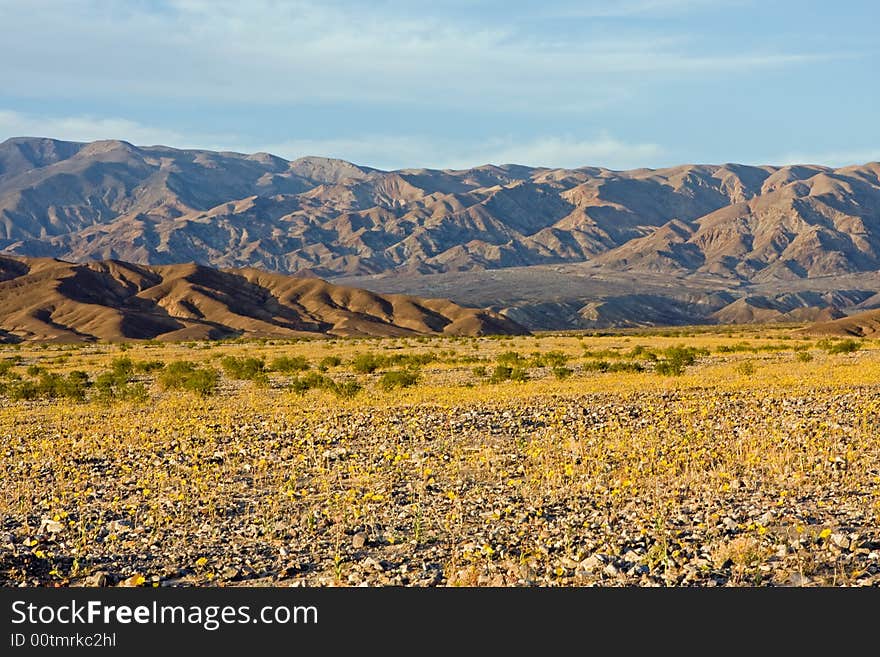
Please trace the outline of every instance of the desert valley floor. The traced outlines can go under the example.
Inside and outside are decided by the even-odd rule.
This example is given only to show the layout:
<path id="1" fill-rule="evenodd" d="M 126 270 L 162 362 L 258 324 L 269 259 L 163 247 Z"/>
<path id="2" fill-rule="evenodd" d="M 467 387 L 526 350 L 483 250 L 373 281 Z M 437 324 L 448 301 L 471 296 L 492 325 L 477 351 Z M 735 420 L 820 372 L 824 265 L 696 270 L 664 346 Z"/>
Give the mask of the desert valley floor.
<path id="1" fill-rule="evenodd" d="M 796 326 L 695 328 L 503 337 L 419 337 L 61 345 L 24 344 L 0 346 L 0 584 L 168 586 L 299 585 L 661 585 L 880 585 L 880 343 L 867 339 L 824 338 L 805 334 Z"/>

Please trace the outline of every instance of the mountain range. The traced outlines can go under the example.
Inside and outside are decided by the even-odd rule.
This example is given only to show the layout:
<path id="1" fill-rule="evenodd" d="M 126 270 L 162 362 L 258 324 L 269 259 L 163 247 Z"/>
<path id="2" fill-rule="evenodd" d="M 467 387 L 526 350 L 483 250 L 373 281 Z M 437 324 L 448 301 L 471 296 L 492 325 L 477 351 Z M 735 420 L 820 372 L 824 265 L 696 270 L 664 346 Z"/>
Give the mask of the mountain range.
<path id="1" fill-rule="evenodd" d="M 121 141 L 78 143 L 39 138 L 12 138 L 0 144 L 0 253 L 75 261 L 120 260 L 151 266 L 193 262 L 220 269 L 249 268 L 323 278 L 380 292 L 449 297 L 458 304 L 492 308 L 531 328 L 571 328 L 684 323 L 830 320 L 880 304 L 880 163 L 834 168 L 815 166 L 685 165 L 671 168 L 618 171 L 595 167 L 571 169 L 488 165 L 465 170 L 412 169 L 383 171 L 328 158 L 306 157 L 290 161 L 265 153 L 251 154 L 137 146 Z"/>

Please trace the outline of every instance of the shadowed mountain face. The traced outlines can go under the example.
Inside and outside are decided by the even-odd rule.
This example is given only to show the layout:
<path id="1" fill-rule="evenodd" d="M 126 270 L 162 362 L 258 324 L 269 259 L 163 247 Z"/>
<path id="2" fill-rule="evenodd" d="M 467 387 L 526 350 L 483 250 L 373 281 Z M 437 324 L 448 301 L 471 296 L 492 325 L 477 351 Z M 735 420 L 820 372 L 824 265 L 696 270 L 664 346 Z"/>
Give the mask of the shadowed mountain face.
<path id="1" fill-rule="evenodd" d="M 354 288 L 333 285 L 316 278 L 299 278 L 252 269 L 218 270 L 194 264 L 145 267 L 115 260 L 77 264 L 51 259 L 30 259 L 0 256 L 0 341 L 35 340 L 74 341 L 141 339 L 186 340 L 237 336 L 260 337 L 294 337 L 318 334 L 342 336 L 396 336 L 430 334 L 464 335 L 525 333 L 524 329 L 511 320 L 491 312 L 461 307 L 445 299 L 424 299 L 401 295 L 381 295 Z"/>
<path id="2" fill-rule="evenodd" d="M 0 144 L 0 252 L 33 257 L 58 257 L 71 260 L 118 259 L 147 264 L 168 264 L 192 261 L 215 267 L 247 267 L 372 283 L 370 275 L 405 281 L 415 276 L 473 274 L 484 271 L 587 263 L 594 275 L 608 277 L 653 274 L 678 278 L 714 277 L 718 291 L 745 286 L 783 286 L 772 293 L 783 294 L 785 284 L 880 270 L 880 163 L 834 169 L 818 166 L 687 165 L 668 169 L 619 171 L 588 167 L 570 170 L 490 165 L 458 171 L 416 169 L 385 172 L 337 160 L 310 157 L 289 161 L 263 153 L 248 155 L 133 145 L 113 140 L 84 144 L 18 137 Z M 647 292 L 635 287 L 626 291 L 632 298 L 609 315 L 608 323 L 640 322 L 638 296 Z M 758 301 L 754 309 L 732 309 L 723 316 L 757 321 L 767 317 Z M 586 292 L 566 301 L 584 306 L 606 300 Z M 696 317 L 685 307 L 665 313 L 671 322 Z M 508 308 L 517 291 L 512 288 L 498 298 L 498 308 Z M 644 321 L 658 319 L 650 302 Z M 776 317 L 791 318 L 783 302 Z M 591 317 L 600 312 L 593 307 L 577 315 Z M 547 303 L 547 298 L 531 298 L 531 304 Z"/>

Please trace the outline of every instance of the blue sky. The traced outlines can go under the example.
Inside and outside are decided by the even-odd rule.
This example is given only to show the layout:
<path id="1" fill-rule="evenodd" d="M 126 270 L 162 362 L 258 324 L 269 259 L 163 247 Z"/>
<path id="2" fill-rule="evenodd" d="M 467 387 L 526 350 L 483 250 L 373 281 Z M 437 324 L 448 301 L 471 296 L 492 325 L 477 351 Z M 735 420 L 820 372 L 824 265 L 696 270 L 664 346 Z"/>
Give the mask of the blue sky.
<path id="1" fill-rule="evenodd" d="M 768 0 L 545 0 L 541 2 L 440 0 L 304 1 L 157 0 L 0 0 L 0 21 L 5 27 L 0 49 L 0 139 L 24 134 L 78 140 L 117 138 L 137 143 L 274 153 L 291 159 L 304 155 L 333 156 L 380 168 L 473 166 L 489 162 L 557 166 L 655 167 L 685 163 L 815 163 L 839 165 L 880 159 L 880 38 L 880 3 L 868 1 Z"/>

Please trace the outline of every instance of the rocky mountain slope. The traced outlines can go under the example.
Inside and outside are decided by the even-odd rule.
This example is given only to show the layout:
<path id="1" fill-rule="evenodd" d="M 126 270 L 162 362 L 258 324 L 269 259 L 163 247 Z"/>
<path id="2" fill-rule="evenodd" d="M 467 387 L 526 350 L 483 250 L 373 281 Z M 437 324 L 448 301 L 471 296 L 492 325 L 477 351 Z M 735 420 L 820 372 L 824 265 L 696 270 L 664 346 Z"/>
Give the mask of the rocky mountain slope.
<path id="1" fill-rule="evenodd" d="M 790 283 L 880 271 L 880 162 L 835 169 L 819 166 L 686 165 L 667 169 L 620 171 L 589 167 L 572 170 L 488 165 L 462 171 L 413 169 L 386 172 L 331 159 L 309 157 L 288 161 L 265 153 L 245 154 L 137 146 L 115 140 L 85 144 L 33 138 L 14 138 L 0 144 L 0 252 L 32 257 L 58 257 L 70 260 L 117 259 L 148 264 L 170 264 L 193 261 L 219 268 L 244 267 L 349 280 L 359 285 L 398 286 L 421 276 L 466 274 L 475 276 L 484 271 L 586 264 L 591 277 L 637 279 L 653 273 L 673 281 L 708 276 L 717 281 L 715 292 L 733 291 L 726 304 L 703 298 L 708 313 L 672 312 L 670 321 L 751 321 L 828 318 L 850 309 L 851 290 L 822 288 L 821 294 L 843 292 L 835 299 L 776 300 Z M 561 302 L 578 305 L 575 325 L 640 323 L 639 308 L 645 308 L 644 323 L 656 322 L 658 313 L 630 298 L 605 314 L 588 305 L 608 302 L 588 290 Z M 514 305 L 515 288 L 500 296 L 496 307 L 534 315 L 532 306 L 549 302 L 553 292 Z M 777 286 L 766 299 L 756 299 L 751 286 Z M 684 294 L 660 296 L 688 303 L 687 283 Z M 636 285 L 623 296 L 646 294 Z"/>
<path id="2" fill-rule="evenodd" d="M 358 289 L 330 284 L 317 278 L 299 278 L 252 269 L 218 270 L 195 264 L 147 266 L 117 261 L 105 261 L 77 264 L 51 259 L 30 259 L 0 256 L 0 341 L 41 340 L 72 342 L 79 341 L 141 339 L 186 340 L 241 336 L 256 337 L 292 337 L 322 334 L 341 336 L 396 336 L 430 334 L 464 335 L 525 333 L 524 329 L 511 320 L 491 312 L 461 307 L 445 299 L 424 299 L 401 295 L 381 295 Z"/>

